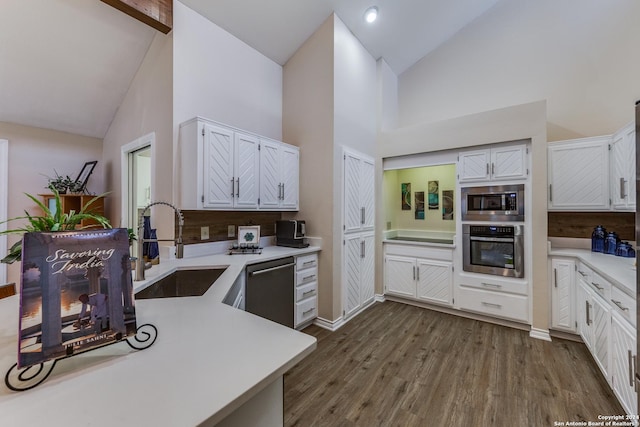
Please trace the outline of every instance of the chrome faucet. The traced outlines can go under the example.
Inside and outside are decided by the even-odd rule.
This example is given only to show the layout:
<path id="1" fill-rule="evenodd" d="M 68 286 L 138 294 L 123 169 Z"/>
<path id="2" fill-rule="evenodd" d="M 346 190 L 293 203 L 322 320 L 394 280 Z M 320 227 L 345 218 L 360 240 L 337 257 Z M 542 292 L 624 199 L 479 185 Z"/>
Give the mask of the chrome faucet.
<path id="1" fill-rule="evenodd" d="M 157 202 L 152 202 L 142 209 L 139 216 L 137 248 L 137 256 L 135 272 L 135 280 L 140 281 L 145 279 L 145 265 L 143 257 L 143 246 L 145 242 L 173 241 L 176 245 L 176 258 L 183 258 L 183 253 L 184 247 L 182 239 L 182 233 L 184 222 L 184 218 L 182 212 L 177 207 L 167 202 L 159 201 Z M 175 239 L 144 239 L 144 214 L 148 209 L 155 205 L 166 205 L 174 210 L 178 219 L 178 237 Z"/>

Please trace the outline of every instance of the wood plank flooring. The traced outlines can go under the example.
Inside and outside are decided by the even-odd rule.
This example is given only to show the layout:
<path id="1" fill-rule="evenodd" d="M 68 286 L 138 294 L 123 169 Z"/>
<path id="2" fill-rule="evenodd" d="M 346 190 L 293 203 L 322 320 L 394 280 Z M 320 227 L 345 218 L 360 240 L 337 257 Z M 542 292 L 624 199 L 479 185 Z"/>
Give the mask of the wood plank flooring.
<path id="1" fill-rule="evenodd" d="M 318 338 L 318 348 L 284 376 L 284 402 L 285 426 L 506 426 L 553 426 L 555 421 L 598 421 L 598 415 L 625 414 L 584 344 L 558 339 L 548 342 L 530 338 L 527 332 L 388 301 L 375 304 L 334 333 L 312 325 L 303 331 Z"/>

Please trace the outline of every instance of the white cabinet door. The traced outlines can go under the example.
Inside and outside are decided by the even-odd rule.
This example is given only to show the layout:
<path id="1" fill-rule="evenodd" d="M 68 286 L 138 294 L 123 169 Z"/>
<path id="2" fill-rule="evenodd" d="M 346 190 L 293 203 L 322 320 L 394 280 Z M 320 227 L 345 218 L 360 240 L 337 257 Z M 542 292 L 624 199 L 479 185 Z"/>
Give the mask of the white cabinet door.
<path id="1" fill-rule="evenodd" d="M 612 138 L 610 154 L 611 158 L 610 166 L 611 170 L 611 196 L 614 209 L 621 210 L 635 210 L 636 197 L 635 162 L 636 158 L 635 151 L 635 124 L 630 124 L 616 133 Z"/>
<path id="2" fill-rule="evenodd" d="M 352 235 L 345 238 L 344 251 L 343 275 L 344 309 L 344 316 L 346 319 L 359 310 L 361 298 L 361 285 L 362 269 L 361 254 L 362 248 L 361 243 L 361 239 L 359 235 Z"/>
<path id="3" fill-rule="evenodd" d="M 617 313 L 612 313 L 611 318 L 611 369 L 612 387 L 616 396 L 628 414 L 638 414 L 638 408 L 637 403 L 638 398 L 634 385 L 634 378 L 637 367 L 636 332 L 625 320 L 618 317 Z"/>
<path id="4" fill-rule="evenodd" d="M 375 184 L 375 168 L 373 160 L 357 154 L 344 150 L 344 165 L 343 169 L 344 175 L 344 232 L 347 233 L 368 230 L 372 230 L 374 226 L 375 196 L 374 188 Z"/>
<path id="5" fill-rule="evenodd" d="M 360 294 L 361 296 L 361 306 L 365 306 L 374 301 L 375 293 L 375 259 L 374 255 L 375 247 L 375 237 L 373 233 L 369 233 L 367 234 L 363 234 L 362 239 L 361 280 Z"/>
<path id="6" fill-rule="evenodd" d="M 235 156 L 234 163 L 235 189 L 234 208 L 253 209 L 258 208 L 259 186 L 259 138 L 255 136 L 236 132 L 235 135 Z"/>
<path id="7" fill-rule="evenodd" d="M 276 209 L 280 207 L 281 193 L 281 182 L 280 178 L 281 164 L 281 157 L 280 144 L 274 141 L 266 140 L 261 140 L 260 151 L 260 207 L 267 209 Z"/>
<path id="8" fill-rule="evenodd" d="M 281 191 L 282 193 L 280 205 L 282 209 L 291 210 L 298 210 L 299 206 L 299 150 L 297 147 L 284 144 L 281 144 L 280 148 L 282 161 L 281 164 Z"/>
<path id="9" fill-rule="evenodd" d="M 360 196 L 362 208 L 361 219 L 361 225 L 363 229 L 372 229 L 374 226 L 374 211 L 375 207 L 374 202 L 374 189 L 375 183 L 374 162 L 369 160 L 363 160 L 362 163 L 361 175 Z"/>
<path id="10" fill-rule="evenodd" d="M 594 358 L 605 376 L 605 378 L 609 378 L 609 346 L 610 324 L 610 311 L 607 303 L 598 296 L 592 295 L 591 299 L 593 310 L 592 318 L 593 320 L 592 326 L 593 332 L 593 345 L 592 349 Z"/>
<path id="11" fill-rule="evenodd" d="M 387 293 L 393 294 L 406 297 L 416 298 L 416 263 L 415 258 L 410 258 L 387 255 L 385 259 L 384 273 L 385 289 Z"/>
<path id="12" fill-rule="evenodd" d="M 574 298 L 575 268 L 575 263 L 573 260 L 559 259 L 551 259 L 551 281 L 552 287 L 551 289 L 552 297 L 551 301 L 552 305 L 552 327 L 571 331 L 575 331 Z"/>
<path id="13" fill-rule="evenodd" d="M 417 298 L 423 300 L 436 303 L 450 305 L 452 304 L 453 282 L 452 263 L 448 262 L 421 259 L 417 259 L 416 266 Z"/>
<path id="14" fill-rule="evenodd" d="M 234 148 L 234 140 L 233 131 L 221 127 L 205 124 L 204 127 L 204 174 L 203 178 L 204 182 L 204 194 L 203 207 L 208 208 L 232 208 L 235 194 L 235 184 L 233 172 Z"/>
<path id="15" fill-rule="evenodd" d="M 416 294 L 416 262 L 415 258 L 409 258 L 389 255 L 384 258 L 384 286 L 387 293 L 393 294 L 405 297 L 415 298 Z"/>
<path id="16" fill-rule="evenodd" d="M 362 220 L 362 213 L 360 199 L 361 190 L 360 186 L 360 182 L 362 174 L 362 160 L 357 156 L 345 151 L 344 160 L 344 231 L 347 233 L 361 230 Z"/>
<path id="17" fill-rule="evenodd" d="M 579 280 L 576 287 L 577 317 L 578 332 L 589 349 L 592 350 L 593 333 L 592 328 L 592 307 L 590 295 L 587 284 L 586 284 L 581 280 Z"/>
<path id="18" fill-rule="evenodd" d="M 489 148 L 483 150 L 469 151 L 460 153 L 458 162 L 459 182 L 474 181 L 490 180 L 490 159 L 491 157 Z"/>
<path id="19" fill-rule="evenodd" d="M 527 153 L 527 149 L 525 145 L 518 145 L 514 146 L 498 147 L 491 148 L 491 180 L 502 180 L 526 178 L 527 174 L 527 164 L 526 159 Z"/>
<path id="20" fill-rule="evenodd" d="M 551 143 L 548 149 L 549 210 L 609 210 L 608 146 L 611 137 L 587 138 L 559 143 Z"/>

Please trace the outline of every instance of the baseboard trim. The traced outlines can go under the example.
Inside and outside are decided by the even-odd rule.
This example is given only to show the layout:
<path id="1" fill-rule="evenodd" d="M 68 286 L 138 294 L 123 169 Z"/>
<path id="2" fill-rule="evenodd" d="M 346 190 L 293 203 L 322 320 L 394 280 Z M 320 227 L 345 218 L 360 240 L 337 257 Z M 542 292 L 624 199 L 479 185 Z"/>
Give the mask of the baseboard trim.
<path id="1" fill-rule="evenodd" d="M 385 295 L 383 294 L 375 294 L 374 300 L 376 301 L 374 302 L 382 302 L 386 301 Z"/>
<path id="2" fill-rule="evenodd" d="M 531 338 L 538 339 L 546 341 L 551 341 L 551 337 L 548 329 L 541 329 L 532 327 L 529 334 Z"/>
<path id="3" fill-rule="evenodd" d="M 333 321 L 328 320 L 320 317 L 317 317 L 313 322 L 313 324 L 324 329 L 334 332 L 346 323 L 341 315 L 339 318 Z"/>

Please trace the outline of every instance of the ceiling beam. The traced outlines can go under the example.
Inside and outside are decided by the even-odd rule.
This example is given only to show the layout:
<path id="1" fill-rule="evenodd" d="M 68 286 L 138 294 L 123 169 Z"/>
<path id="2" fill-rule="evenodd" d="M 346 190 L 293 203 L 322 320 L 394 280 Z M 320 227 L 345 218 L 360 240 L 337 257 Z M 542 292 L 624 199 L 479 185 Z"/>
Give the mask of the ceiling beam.
<path id="1" fill-rule="evenodd" d="M 100 0 L 105 3 L 144 23 L 165 34 L 169 33 L 172 28 L 172 0 Z"/>

